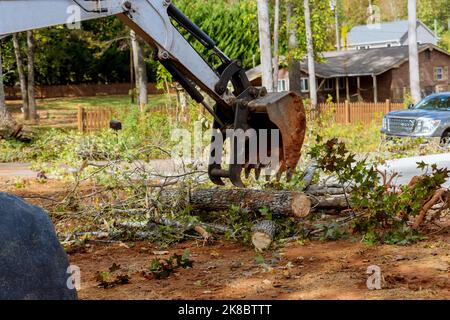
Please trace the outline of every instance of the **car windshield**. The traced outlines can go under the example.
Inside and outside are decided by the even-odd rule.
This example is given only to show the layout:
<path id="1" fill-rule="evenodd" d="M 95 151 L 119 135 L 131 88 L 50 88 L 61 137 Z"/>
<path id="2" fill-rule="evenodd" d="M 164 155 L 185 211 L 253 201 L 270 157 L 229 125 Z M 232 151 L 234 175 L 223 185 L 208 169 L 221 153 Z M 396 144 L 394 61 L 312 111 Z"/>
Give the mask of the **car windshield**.
<path id="1" fill-rule="evenodd" d="M 424 110 L 433 110 L 450 111 L 450 96 L 444 95 L 440 95 L 442 96 L 433 96 L 426 98 L 420 102 L 420 103 L 415 106 L 415 109 Z"/>

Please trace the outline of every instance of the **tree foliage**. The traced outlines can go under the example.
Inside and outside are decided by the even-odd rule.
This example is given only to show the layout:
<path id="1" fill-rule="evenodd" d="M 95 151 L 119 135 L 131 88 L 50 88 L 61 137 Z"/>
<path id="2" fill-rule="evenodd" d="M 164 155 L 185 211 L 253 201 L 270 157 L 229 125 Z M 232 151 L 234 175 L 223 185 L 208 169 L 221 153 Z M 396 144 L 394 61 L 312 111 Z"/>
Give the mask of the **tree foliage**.
<path id="1" fill-rule="evenodd" d="M 42 29 L 35 32 L 36 42 L 36 83 L 49 85 L 77 83 L 109 83 L 130 81 L 130 62 L 128 28 L 115 17 L 91 21 L 83 22 L 81 30 L 70 30 L 63 26 Z M 250 68 L 255 64 L 260 62 L 256 0 L 174 0 L 175 4 L 191 19 L 217 42 L 218 46 L 231 58 L 241 60 L 246 68 Z M 328 0 L 311 0 L 313 38 L 317 59 L 323 51 L 335 49 L 334 15 Z M 447 0 L 418 0 L 418 18 L 433 30 L 436 18 L 441 44 L 444 48 L 450 49 L 450 33 L 448 29 L 448 23 L 450 7 Z M 366 23 L 368 18 L 368 0 L 337 0 L 340 16 L 341 34 L 357 25 Z M 381 20 L 388 21 L 407 18 L 406 0 L 373 0 L 372 3 L 380 8 Z M 19 82 L 11 38 L 2 40 L 4 81 L 6 85 L 15 85 Z M 295 18 L 298 27 L 297 32 L 299 44 L 296 54 L 297 58 L 303 58 L 306 53 L 306 40 L 302 0 L 291 0 L 295 7 Z M 281 1 L 280 54 L 287 55 L 287 34 L 285 1 Z M 151 52 L 147 48 L 148 77 L 151 82 L 156 81 L 156 63 L 151 61 Z M 195 40 L 185 33 L 196 49 L 209 60 L 209 53 Z M 274 15 L 274 1 L 271 1 L 271 21 Z M 25 35 L 21 34 L 20 41 L 25 48 Z"/>
<path id="2" fill-rule="evenodd" d="M 174 3 L 193 21 L 213 39 L 224 52 L 226 54 L 234 59 L 240 59 L 246 67 L 252 67 L 253 54 L 258 62 L 259 59 L 258 30 L 256 1 L 240 0 L 235 1 L 227 0 L 201 0 L 197 1 L 183 0 L 178 0 Z M 196 43 L 194 47 L 201 53 L 206 53 L 199 43 Z M 188 38 L 192 41 L 192 37 Z"/>

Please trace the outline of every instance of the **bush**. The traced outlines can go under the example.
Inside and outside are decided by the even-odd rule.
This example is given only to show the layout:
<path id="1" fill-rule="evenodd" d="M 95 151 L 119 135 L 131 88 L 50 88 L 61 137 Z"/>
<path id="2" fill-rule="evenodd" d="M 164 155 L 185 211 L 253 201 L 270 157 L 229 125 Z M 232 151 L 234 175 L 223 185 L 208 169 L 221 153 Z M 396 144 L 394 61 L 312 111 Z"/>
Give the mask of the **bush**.
<path id="1" fill-rule="evenodd" d="M 409 185 L 404 185 L 396 188 L 390 185 L 390 177 L 385 176 L 377 170 L 377 163 L 370 163 L 365 159 L 357 161 L 354 153 L 349 152 L 344 143 L 334 139 L 323 142 L 322 138 L 318 137 L 316 146 L 311 149 L 310 156 L 317 161 L 317 167 L 327 173 L 335 176 L 345 190 L 350 184 L 354 185 L 351 195 L 352 210 L 363 214 L 353 225 L 354 231 L 362 233 L 366 241 L 371 242 L 378 241 L 389 243 L 407 244 L 420 238 L 417 233 L 408 226 L 409 220 L 418 216 L 425 205 L 441 187 L 449 176 L 449 169 L 440 169 L 435 165 L 430 166 L 422 162 L 417 164 L 419 169 L 423 170 L 424 174 L 413 179 Z"/>

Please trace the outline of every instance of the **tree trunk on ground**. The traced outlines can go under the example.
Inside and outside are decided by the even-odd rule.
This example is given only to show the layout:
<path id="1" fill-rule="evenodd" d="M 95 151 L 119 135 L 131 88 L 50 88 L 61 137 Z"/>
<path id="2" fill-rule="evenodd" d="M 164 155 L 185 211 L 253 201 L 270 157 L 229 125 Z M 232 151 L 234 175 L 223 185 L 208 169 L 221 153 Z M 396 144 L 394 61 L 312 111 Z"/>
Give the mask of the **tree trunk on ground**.
<path id="1" fill-rule="evenodd" d="M 173 208 L 174 204 L 178 203 L 183 207 L 190 207 L 191 211 L 204 212 L 229 210 L 232 206 L 236 206 L 247 209 L 251 212 L 257 213 L 264 208 L 268 208 L 271 213 L 275 215 L 282 215 L 293 216 L 299 218 L 305 218 L 310 214 L 311 208 L 311 201 L 307 195 L 298 192 L 284 191 L 266 191 L 246 189 L 239 190 L 235 189 L 230 190 L 218 189 L 205 189 L 192 191 L 184 200 L 178 189 L 167 189 L 162 191 L 160 199 L 161 203 L 169 208 Z"/>
<path id="2" fill-rule="evenodd" d="M 417 35 L 417 0 L 408 0 L 408 10 L 409 30 L 408 34 L 409 40 L 409 58 L 410 80 L 410 86 L 412 98 L 414 103 L 418 103 L 421 99 L 420 81 L 419 60 L 418 52 Z"/>
<path id="3" fill-rule="evenodd" d="M 271 45 L 270 25 L 269 10 L 269 4 L 268 0 L 257 0 L 258 14 L 259 36 L 261 56 L 262 78 L 262 85 L 270 92 L 272 92 L 274 87 L 273 80 L 272 54 Z"/>
<path id="4" fill-rule="evenodd" d="M 34 121 L 38 120 L 36 105 L 35 92 L 35 70 L 34 61 L 35 45 L 35 41 L 33 31 L 27 31 L 27 36 L 28 58 L 28 98 L 28 102 L 30 119 Z"/>
<path id="5" fill-rule="evenodd" d="M 139 37 L 135 33 L 132 29 L 130 35 L 132 43 L 134 62 L 134 66 L 136 82 L 136 87 L 138 91 L 138 103 L 142 111 L 144 111 L 145 107 L 148 103 L 148 94 L 147 87 L 148 83 L 146 65 L 143 53 L 142 46 L 142 42 Z"/>
<path id="6" fill-rule="evenodd" d="M 4 87 L 3 80 L 2 57 L 1 46 L 0 49 L 0 138 L 7 138 L 16 136 L 20 131 L 21 127 L 16 122 L 6 107 Z"/>
<path id="7" fill-rule="evenodd" d="M 30 118 L 29 107 L 28 103 L 27 78 L 25 72 L 22 54 L 21 51 L 18 34 L 13 34 L 13 42 L 16 61 L 19 78 L 20 82 L 22 101 L 23 105 L 22 110 L 24 120 L 29 120 Z"/>
<path id="8" fill-rule="evenodd" d="M 286 0 L 286 18 L 288 42 L 288 46 L 289 50 L 288 55 L 289 84 L 289 90 L 301 95 L 301 72 L 300 61 L 295 58 L 295 51 L 298 47 L 297 29 L 297 25 L 294 19 L 294 6 L 291 0 Z"/>
<path id="9" fill-rule="evenodd" d="M 317 89 L 315 69 L 315 60 L 312 31 L 311 24 L 311 16 L 309 0 L 304 0 L 305 25 L 306 31 L 307 48 L 309 81 L 310 97 L 312 110 L 316 110 L 318 101 L 317 98 Z"/>
<path id="10" fill-rule="evenodd" d="M 279 62 L 279 34 L 280 12 L 280 0 L 275 0 L 275 8 L 274 29 L 274 51 L 273 55 L 274 57 L 273 62 L 274 60 L 273 71 L 273 82 L 274 92 L 278 92 L 278 84 Z"/>

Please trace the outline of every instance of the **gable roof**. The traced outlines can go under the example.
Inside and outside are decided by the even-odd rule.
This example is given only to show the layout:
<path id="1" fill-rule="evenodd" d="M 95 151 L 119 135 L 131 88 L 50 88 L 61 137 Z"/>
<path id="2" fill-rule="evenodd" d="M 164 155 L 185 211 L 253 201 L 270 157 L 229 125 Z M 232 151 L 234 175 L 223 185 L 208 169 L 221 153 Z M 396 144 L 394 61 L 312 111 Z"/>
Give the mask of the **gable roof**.
<path id="1" fill-rule="evenodd" d="M 407 19 L 402 21 L 398 21 L 382 23 L 375 27 L 374 25 L 363 25 L 352 28 L 347 37 L 348 46 L 353 46 L 378 43 L 400 43 L 404 42 L 408 35 L 408 23 Z M 423 26 L 431 35 L 435 37 L 434 33 L 424 24 L 419 20 L 417 20 L 417 26 Z"/>
<path id="2" fill-rule="evenodd" d="M 409 60 L 409 46 L 398 46 L 396 47 L 387 47 L 362 50 L 353 50 L 326 52 L 324 55 L 325 62 L 321 63 L 316 63 L 316 74 L 321 77 L 326 78 L 331 78 L 347 76 L 370 76 L 382 74 L 391 69 L 399 66 L 403 63 Z M 431 44 L 419 45 L 419 53 L 428 49 L 441 51 L 450 57 L 450 53 L 443 50 Z M 306 63 L 302 61 L 301 68 L 306 74 L 308 69 Z"/>
<path id="3" fill-rule="evenodd" d="M 328 78 L 360 76 L 368 76 L 379 75 L 408 61 L 409 57 L 409 46 L 398 46 L 396 47 L 387 47 L 362 50 L 355 50 L 324 52 L 324 62 L 320 63 L 315 62 L 316 74 L 322 78 Z M 258 66 L 246 72 L 251 82 L 261 76 L 261 66 Z M 433 50 L 437 50 L 449 56 L 450 60 L 450 53 L 431 44 L 426 44 L 418 47 L 420 53 L 428 49 Z M 301 69 L 304 73 L 308 73 L 308 69 L 306 60 L 301 61 Z"/>

